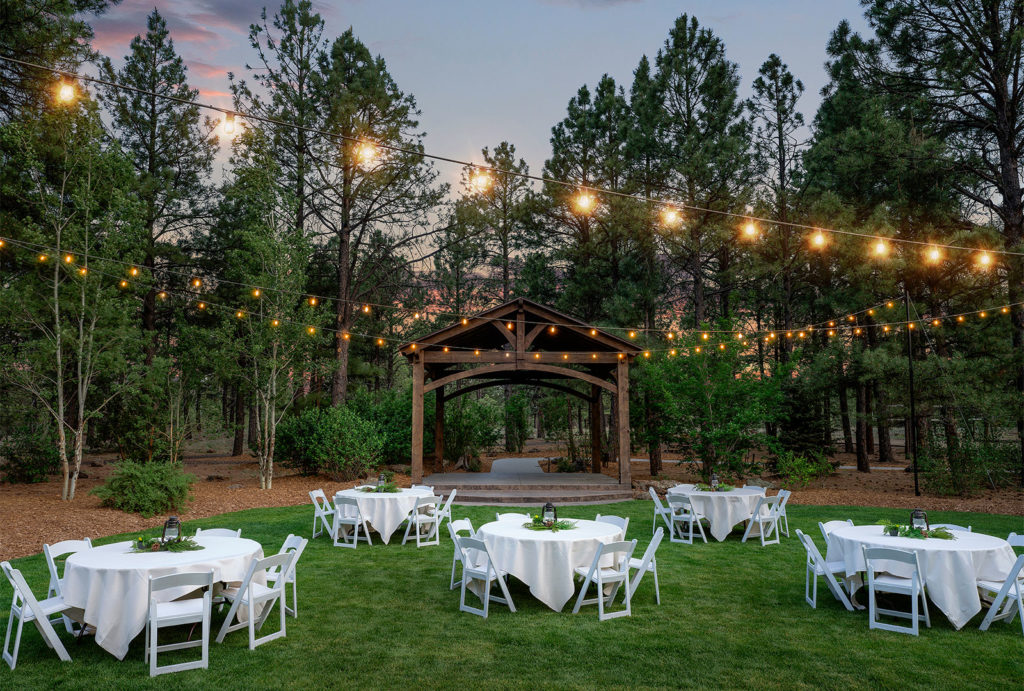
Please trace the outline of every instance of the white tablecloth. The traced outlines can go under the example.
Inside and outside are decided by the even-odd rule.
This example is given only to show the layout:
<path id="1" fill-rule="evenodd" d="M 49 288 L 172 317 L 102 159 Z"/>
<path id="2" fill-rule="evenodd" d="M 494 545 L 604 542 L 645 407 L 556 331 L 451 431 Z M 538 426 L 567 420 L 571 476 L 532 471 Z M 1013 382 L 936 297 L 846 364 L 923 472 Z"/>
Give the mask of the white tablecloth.
<path id="1" fill-rule="evenodd" d="M 976 581 L 980 579 L 998 581 L 1003 581 L 1017 558 L 1007 540 L 987 535 L 962 531 L 951 531 L 957 539 L 952 540 L 907 538 L 886 536 L 880 524 L 839 528 L 830 534 L 826 562 L 845 562 L 847 578 L 852 578 L 865 570 L 862 546 L 895 548 L 917 552 L 928 597 L 944 613 L 955 628 L 959 629 L 981 610 L 981 603 Z M 906 565 L 890 562 L 882 568 L 896 576 L 909 576 Z"/>
<path id="2" fill-rule="evenodd" d="M 574 572 L 575 567 L 589 567 L 600 545 L 623 540 L 624 536 L 620 527 L 611 524 L 587 520 L 567 519 L 578 523 L 575 529 L 557 531 L 534 531 L 523 527 L 524 521 L 498 521 L 485 524 L 478 530 L 477 537 L 484 541 L 497 568 L 509 573 L 528 585 L 532 594 L 539 600 L 558 612 L 575 593 Z"/>
<path id="3" fill-rule="evenodd" d="M 133 639 L 144 630 L 148 614 L 148 578 L 187 572 L 213 572 L 213 583 L 242 581 L 253 558 L 263 558 L 263 550 L 259 543 L 249 539 L 201 536 L 195 539 L 205 549 L 179 553 L 163 552 L 141 554 L 128 552 L 132 542 L 121 542 L 97 547 L 70 555 L 65 564 L 63 596 L 66 603 L 82 610 L 82 620 L 95 628 L 96 643 L 119 659 L 124 658 Z M 157 594 L 160 601 L 170 601 L 188 594 L 189 588 L 163 590 Z M 265 585 L 265 579 L 259 574 L 253 580 Z"/>
<path id="4" fill-rule="evenodd" d="M 722 541 L 728 536 L 735 525 L 751 518 L 759 498 L 765 495 L 765 488 L 737 488 L 726 492 L 696 491 L 693 485 L 679 485 L 668 490 L 667 494 L 685 495 L 689 498 L 695 510 L 709 519 L 711 535 L 718 541 Z M 756 525 L 751 534 L 756 534 Z"/>
<path id="5" fill-rule="evenodd" d="M 383 541 L 386 545 L 393 533 L 414 508 L 417 498 L 433 496 L 431 490 L 403 488 L 398 493 L 374 492 L 366 492 L 354 489 L 343 490 L 336 493 L 335 500 L 339 497 L 351 497 L 357 500 L 360 511 L 371 527 L 378 532 Z"/>

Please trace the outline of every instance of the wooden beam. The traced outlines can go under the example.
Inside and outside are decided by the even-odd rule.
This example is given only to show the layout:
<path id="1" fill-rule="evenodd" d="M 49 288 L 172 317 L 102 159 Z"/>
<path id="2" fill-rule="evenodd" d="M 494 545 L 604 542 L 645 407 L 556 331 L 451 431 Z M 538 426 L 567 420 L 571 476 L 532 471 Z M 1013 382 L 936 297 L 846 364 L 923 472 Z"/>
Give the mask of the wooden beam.
<path id="1" fill-rule="evenodd" d="M 629 410 L 629 393 L 628 364 L 626 360 L 618 362 L 616 375 L 617 389 L 617 425 L 619 468 L 619 484 L 631 484 L 631 474 L 630 464 L 631 460 L 630 445 Z"/>
<path id="2" fill-rule="evenodd" d="M 497 372 L 518 371 L 531 371 L 552 373 L 564 378 L 576 379 L 594 384 L 615 394 L 617 389 L 616 385 L 590 374 L 569 368 L 531 362 L 527 362 L 522 367 L 518 367 L 516 363 L 505 363 L 479 367 L 452 373 L 425 385 L 424 392 L 429 392 L 450 383 L 463 379 L 477 377 L 487 377 Z M 620 369 L 625 365 L 625 359 L 618 364 Z"/>
<path id="3" fill-rule="evenodd" d="M 523 346 L 524 351 L 529 348 L 537 337 L 543 332 L 546 327 L 542 324 L 538 324 L 532 328 L 526 337 Z"/>
<path id="4" fill-rule="evenodd" d="M 601 387 L 591 384 L 590 409 L 590 429 L 591 439 L 592 473 L 601 473 L 601 448 L 602 444 L 601 423 Z"/>
<path id="5" fill-rule="evenodd" d="M 445 405 L 446 400 L 443 386 L 435 391 L 435 457 L 435 462 L 434 466 L 437 472 L 443 472 L 444 446 L 444 431 L 445 427 L 444 423 Z"/>
<path id="6" fill-rule="evenodd" d="M 500 321 L 496 321 L 491 323 L 502 333 L 514 350 L 517 344 L 515 334 L 507 328 L 504 322 Z"/>
<path id="7" fill-rule="evenodd" d="M 471 392 L 491 387 L 512 385 L 513 386 L 534 386 L 556 390 L 565 393 L 576 396 L 585 401 L 590 401 L 591 397 L 582 392 L 565 385 L 555 383 L 547 380 L 535 379 L 522 380 L 495 379 L 495 380 L 482 382 L 459 389 L 446 397 L 446 401 Z"/>
<path id="8" fill-rule="evenodd" d="M 423 436 L 424 390 L 424 365 L 422 357 L 418 356 L 414 358 L 413 367 L 412 423 L 411 462 L 412 483 L 422 483 L 423 473 Z"/>
<path id="9" fill-rule="evenodd" d="M 598 352 L 569 352 L 547 351 L 525 352 L 522 357 L 511 351 L 481 350 L 478 355 L 473 351 L 456 351 L 424 350 L 422 353 L 424 361 L 429 364 L 492 363 L 512 362 L 515 358 L 527 364 L 533 363 L 584 364 L 615 364 L 627 357 L 619 357 L 620 353 Z"/>

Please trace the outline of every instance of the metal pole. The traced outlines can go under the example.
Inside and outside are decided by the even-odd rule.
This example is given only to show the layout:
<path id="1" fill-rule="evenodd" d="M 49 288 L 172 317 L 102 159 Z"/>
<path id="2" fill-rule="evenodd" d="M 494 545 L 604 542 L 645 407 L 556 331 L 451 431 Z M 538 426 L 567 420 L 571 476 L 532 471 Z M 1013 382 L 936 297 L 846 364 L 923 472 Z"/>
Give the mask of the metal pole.
<path id="1" fill-rule="evenodd" d="M 908 444 L 912 454 L 912 459 L 914 479 L 914 491 L 916 496 L 920 496 L 918 472 L 918 459 L 916 433 L 915 394 L 912 343 L 912 329 L 910 329 L 911 315 L 909 292 L 904 281 L 904 298 L 907 324 L 906 331 L 907 356 L 908 364 L 909 406 Z"/>

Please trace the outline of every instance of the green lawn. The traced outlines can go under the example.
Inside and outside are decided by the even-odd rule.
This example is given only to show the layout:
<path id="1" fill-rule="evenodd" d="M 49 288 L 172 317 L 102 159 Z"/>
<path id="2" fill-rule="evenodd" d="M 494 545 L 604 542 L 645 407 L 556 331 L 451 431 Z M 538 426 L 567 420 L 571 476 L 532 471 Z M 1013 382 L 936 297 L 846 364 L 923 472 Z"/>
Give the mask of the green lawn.
<path id="1" fill-rule="evenodd" d="M 333 547 L 328 537 L 311 541 L 299 565 L 299 620 L 288 618 L 288 636 L 249 652 L 246 632 L 238 631 L 210 648 L 210 668 L 149 679 L 140 636 L 121 663 L 87 639 L 76 644 L 60 629 L 74 661 L 61 664 L 32 626 L 25 631 L 17 670 L 0 667 L 0 687 L 139 688 L 158 686 L 239 688 L 330 687 L 592 688 L 596 687 L 847 688 L 1005 688 L 1020 683 L 1024 669 L 1024 639 L 1019 622 L 997 622 L 988 633 L 976 630 L 982 615 L 955 632 L 941 613 L 932 607 L 932 628 L 919 637 L 869 630 L 866 612 L 847 613 L 820 583 L 817 611 L 804 603 L 804 553 L 795 536 L 763 549 L 758 542 L 741 543 L 738 531 L 722 543 L 686 545 L 663 542 L 658 554 L 662 606 L 653 604 L 653 580 L 647 577 L 634 597 L 632 617 L 598 623 L 596 606 L 555 613 L 532 598 L 522 583 L 511 583 L 517 613 L 493 603 L 489 620 L 458 611 L 458 591 L 448 591 L 451 546 L 445 531 L 441 546 L 361 545 L 356 551 Z M 268 554 L 276 552 L 287 533 L 310 534 L 312 506 L 242 511 L 189 524 L 185 527 L 242 527 L 242 535 L 260 541 Z M 859 524 L 903 517 L 904 512 L 878 508 L 790 506 L 790 525 L 811 534 L 824 552 L 817 521 L 849 517 Z M 592 518 L 597 511 L 631 517 L 629 536 L 639 539 L 638 557 L 651 536 L 651 502 L 635 501 L 608 506 L 562 508 L 560 516 Z M 935 511 L 929 520 L 973 525 L 975 530 L 1001 536 L 1024 528 L 1021 517 Z M 14 560 L 40 596 L 48 579 L 42 555 Z M 493 519 L 494 508 L 455 506 L 454 517 L 470 517 L 476 527 Z M 11 597 L 5 581 L 0 596 Z M 223 615 L 214 614 L 214 631 Z"/>

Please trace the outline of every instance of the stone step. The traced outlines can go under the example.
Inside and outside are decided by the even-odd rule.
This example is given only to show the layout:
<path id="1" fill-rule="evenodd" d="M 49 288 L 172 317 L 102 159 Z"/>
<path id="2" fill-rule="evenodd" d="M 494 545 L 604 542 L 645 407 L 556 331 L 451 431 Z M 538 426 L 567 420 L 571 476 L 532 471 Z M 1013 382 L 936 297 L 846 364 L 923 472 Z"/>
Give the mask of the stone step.
<path id="1" fill-rule="evenodd" d="M 457 505 L 510 505 L 539 507 L 550 501 L 555 504 L 592 504 L 611 503 L 632 500 L 632 490 L 615 488 L 609 489 L 567 489 L 562 487 L 548 491 L 531 488 L 516 490 L 505 488 L 498 490 L 459 489 L 454 502 Z M 435 491 L 442 491 L 435 486 Z"/>

